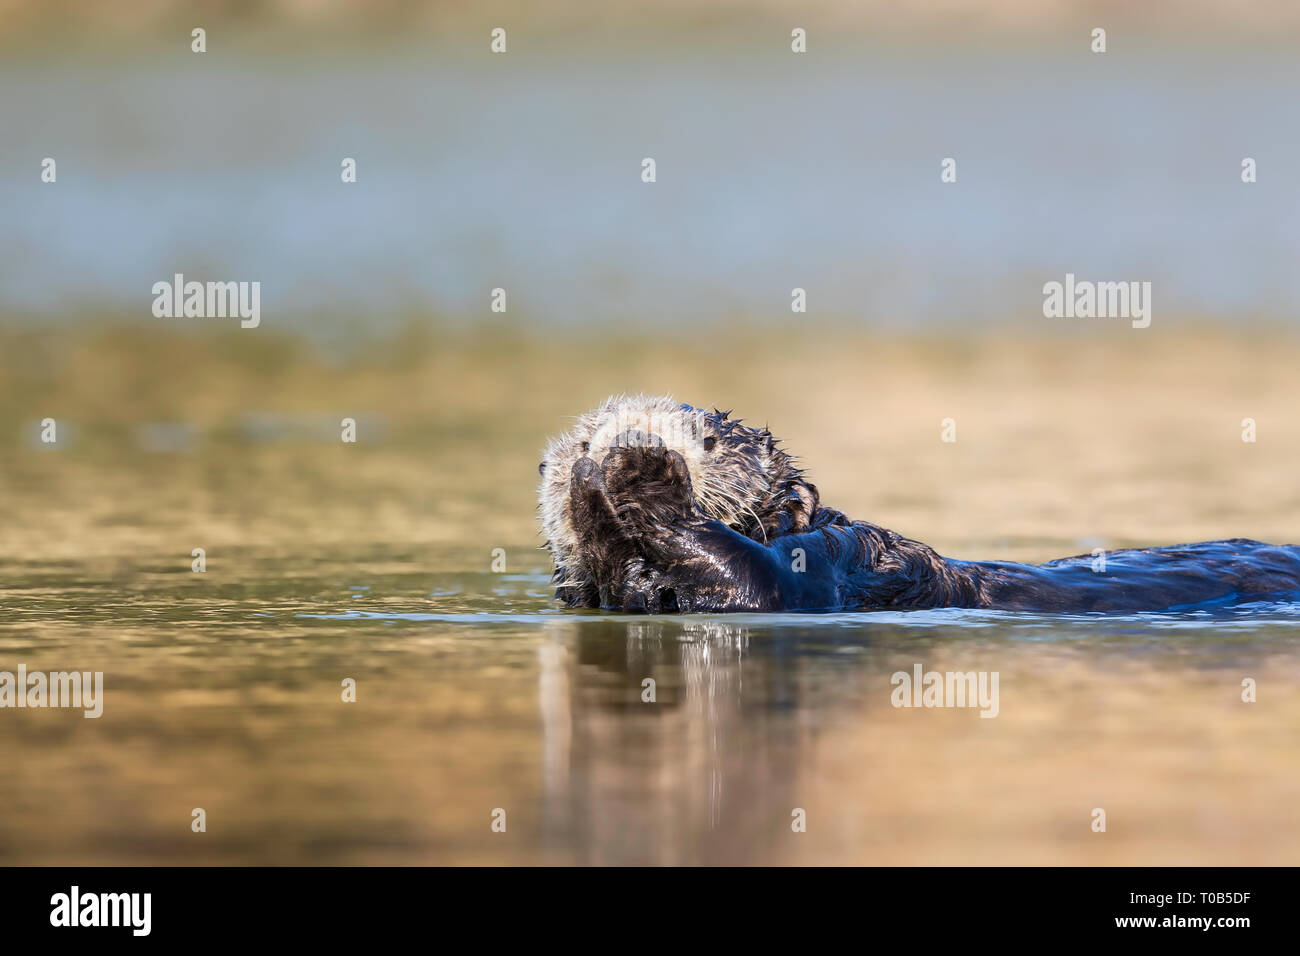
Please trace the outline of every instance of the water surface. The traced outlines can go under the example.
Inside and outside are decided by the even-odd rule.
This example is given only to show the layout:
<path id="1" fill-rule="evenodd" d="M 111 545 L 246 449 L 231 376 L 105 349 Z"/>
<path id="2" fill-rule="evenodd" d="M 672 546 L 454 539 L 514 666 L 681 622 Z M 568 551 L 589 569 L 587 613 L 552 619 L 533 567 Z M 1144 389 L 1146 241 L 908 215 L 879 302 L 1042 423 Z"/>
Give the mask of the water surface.
<path id="1" fill-rule="evenodd" d="M 11 270 L 0 293 L 0 311 L 30 313 L 52 322 L 106 307 L 148 318 L 152 284 L 181 272 L 191 279 L 261 281 L 264 322 L 324 336 L 393 330 L 408 311 L 486 317 L 492 288 L 505 287 L 511 312 L 542 324 L 688 324 L 732 314 L 765 324 L 789 320 L 791 289 L 807 289 L 809 317 L 846 316 L 873 325 L 967 324 L 1041 312 L 1043 283 L 1064 278 L 1152 282 L 1156 324 L 1187 314 L 1231 316 L 1231 324 L 1297 312 L 1300 296 L 1287 277 L 1300 251 L 1297 126 L 1300 67 L 1288 46 L 1188 44 L 1126 36 L 1100 57 L 1070 33 L 906 46 L 866 35 L 820 40 L 807 56 L 791 55 L 780 31 L 739 35 L 730 41 L 652 43 L 630 32 L 560 47 L 521 41 L 517 52 L 495 57 L 448 42 L 315 54 L 266 49 L 233 37 L 205 57 L 174 50 L 61 51 L 0 65 L 0 160 L 32 174 L 0 179 L 7 222 L 0 244 Z M 57 185 L 40 183 L 37 163 L 47 155 L 61 163 Z M 342 157 L 358 161 L 357 184 L 339 183 Z M 957 183 L 940 184 L 940 162 L 957 160 Z M 1242 158 L 1257 160 L 1258 182 L 1241 183 Z M 657 182 L 640 182 L 643 158 L 656 159 Z"/>
<path id="2" fill-rule="evenodd" d="M 241 863 L 1204 862 L 1288 862 L 1299 837 L 1291 812 L 1300 782 L 1294 745 L 1297 606 L 1263 606 L 1209 614 L 1051 617 L 996 612 L 630 617 L 563 611 L 549 602 L 546 573 L 429 573 L 409 554 L 355 564 L 335 554 L 261 554 L 249 550 L 202 575 L 161 565 L 108 576 L 61 567 L 9 577 L 0 652 L 7 666 L 105 671 L 105 716 L 91 721 L 69 711 L 7 711 L 0 857 L 10 863 Z M 920 663 L 926 670 L 999 672 L 997 718 L 980 718 L 978 710 L 894 709 L 890 675 Z M 1089 813 L 1100 805 L 1110 814 L 1110 833 L 1092 834 Z M 1240 702 L 1244 677 L 1258 681 L 1261 704 Z M 208 811 L 208 833 L 190 833 L 192 808 Z M 343 678 L 356 680 L 357 702 L 340 701 Z M 790 830 L 797 807 L 809 817 L 807 833 Z M 496 809 L 506 810 L 506 833 L 489 828 Z M 643 700 L 646 678 L 655 681 L 655 702 Z"/>
<path id="3" fill-rule="evenodd" d="M 892 341 L 840 333 L 833 354 L 813 340 L 753 348 L 744 364 L 720 365 L 705 330 L 678 344 L 411 337 L 378 354 L 324 358 L 273 337 L 183 336 L 118 327 L 45 338 L 7 336 L 0 369 L 0 670 L 102 670 L 105 714 L 94 720 L 68 710 L 0 710 L 0 863 L 1294 863 L 1300 850 L 1297 608 L 1273 604 L 1188 614 L 1054 617 L 984 612 L 637 617 L 566 611 L 552 604 L 535 518 L 536 465 L 544 438 L 614 389 L 672 389 L 697 404 L 717 399 L 784 435 L 831 505 L 926 541 L 952 557 L 1039 561 L 1092 550 L 1234 536 L 1300 542 L 1293 371 L 1300 356 L 1289 339 L 1157 334 L 1094 340 Z M 998 711 L 892 707 L 892 674 L 925 670 L 999 674 Z M 33 438 L 48 415 L 60 422 L 55 446 Z M 339 441 L 339 420 L 357 417 L 358 443 Z M 1241 442 L 1242 416 L 1258 418 L 1259 441 Z M 940 442 L 940 422 L 957 418 L 959 442 Z M 207 832 L 191 832 L 193 809 L 206 810 Z M 1090 829 L 1096 808 L 1107 811 L 1107 832 Z M 205 549 L 206 571 L 193 572 L 193 549 Z M 345 679 L 356 681 L 356 702 L 342 702 Z"/>

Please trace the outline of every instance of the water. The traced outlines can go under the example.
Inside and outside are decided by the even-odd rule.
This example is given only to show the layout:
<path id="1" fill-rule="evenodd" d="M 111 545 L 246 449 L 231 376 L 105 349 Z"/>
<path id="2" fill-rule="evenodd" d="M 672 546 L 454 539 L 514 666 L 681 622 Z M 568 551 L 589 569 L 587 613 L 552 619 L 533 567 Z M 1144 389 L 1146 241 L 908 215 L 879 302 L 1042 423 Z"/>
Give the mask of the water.
<path id="1" fill-rule="evenodd" d="M 0 658 L 35 670 L 98 669 L 106 672 L 105 715 L 97 721 L 54 709 L 5 712 L 0 857 L 7 863 L 311 863 L 1134 862 L 1281 862 L 1294 846 L 1297 754 L 1294 750 L 1297 606 L 1265 606 L 1208 614 L 1049 617 L 998 612 L 941 611 L 910 613 L 633 618 L 560 610 L 549 602 L 546 573 L 428 572 L 420 555 L 396 553 L 357 564 L 337 552 L 284 554 L 252 550 L 214 562 L 205 576 L 159 558 L 127 573 L 54 565 L 7 578 Z M 1001 692 L 996 720 L 969 710 L 894 709 L 890 674 L 926 670 L 997 670 Z M 1090 834 L 1088 813 L 1099 804 L 1111 813 L 1113 835 Z M 1259 682 L 1261 703 L 1239 701 L 1243 676 Z M 207 833 L 189 831 L 194 807 L 207 810 Z M 789 829 L 796 807 L 809 815 L 807 834 Z M 340 700 L 343 679 L 356 680 L 356 703 Z M 506 833 L 489 829 L 496 809 L 506 810 Z M 655 681 L 655 702 L 642 700 L 647 677 Z"/>
<path id="2" fill-rule="evenodd" d="M 847 316 L 876 325 L 975 322 L 1041 314 L 1043 284 L 1073 272 L 1082 279 L 1152 282 L 1156 323 L 1181 315 L 1287 316 L 1300 306 L 1290 267 L 1300 253 L 1297 129 L 1300 67 L 1288 48 L 1182 45 L 1127 36 L 1103 57 L 1066 35 L 985 48 L 888 46 L 861 36 L 791 56 L 777 33 L 709 43 L 644 43 L 631 34 L 495 57 L 424 45 L 315 55 L 251 46 L 214 54 L 61 51 L 0 65 L 0 162 L 31 173 L 0 180 L 1 251 L 10 268 L 0 292 L 0 313 L 32 313 L 47 321 L 109 309 L 148 319 L 152 284 L 180 272 L 192 279 L 261 281 L 265 322 L 325 335 L 390 330 L 410 311 L 484 317 L 492 288 L 506 287 L 512 313 L 546 325 L 688 323 L 731 313 L 755 322 L 788 319 L 792 287 L 808 289 L 810 316 Z M 37 163 L 46 155 L 61 163 L 57 185 L 40 184 Z M 958 183 L 941 186 L 938 167 L 945 156 L 958 160 Z M 1243 185 L 1239 165 L 1246 155 L 1258 160 L 1258 183 Z M 344 156 L 358 160 L 358 183 L 339 183 Z M 657 161 L 657 183 L 641 183 L 641 160 Z"/>
<path id="3" fill-rule="evenodd" d="M 40 339 L 8 337 L 0 355 L 0 670 L 104 672 L 104 716 L 91 720 L 72 710 L 0 709 L 0 863 L 1289 863 L 1300 845 L 1298 608 L 1283 603 L 1175 615 L 1055 616 L 970 612 L 627 618 L 552 605 L 534 512 L 538 454 L 545 438 L 615 388 L 671 388 L 767 422 L 800 454 L 829 504 L 923 540 L 951 557 L 1036 561 L 1088 551 L 1241 535 L 1277 542 L 1300 542 L 1293 373 L 1300 347 L 1284 338 L 1154 335 L 1096 342 L 1019 339 L 964 345 L 851 339 L 829 355 L 815 340 L 752 349 L 745 364 L 718 365 L 719 342 L 619 344 L 595 340 L 468 344 L 449 335 L 350 360 L 210 327 L 194 335 L 114 327 Z M 893 708 L 891 674 L 924 670 L 999 674 L 998 710 Z M 358 443 L 337 440 L 341 415 L 358 416 Z M 939 422 L 957 416 L 960 442 L 939 442 Z M 47 415 L 59 420 L 58 444 L 35 439 Z M 1243 444 L 1238 421 L 1258 417 L 1260 441 Z M 1090 830 L 1094 808 L 1108 812 L 1107 833 Z M 194 809 L 206 810 L 207 832 L 191 832 Z M 506 832 L 491 831 L 495 809 L 506 811 Z M 206 571 L 193 572 L 193 549 L 205 549 Z M 791 831 L 794 811 L 806 812 L 807 832 Z M 356 680 L 356 702 L 341 700 L 346 678 Z M 873 356 L 868 385 L 860 377 L 861 354 Z"/>
<path id="4" fill-rule="evenodd" d="M 769 424 L 804 459 L 828 504 L 920 539 L 957 558 L 1038 561 L 1092 550 L 1237 536 L 1300 542 L 1294 332 L 1251 322 L 1296 314 L 1299 65 L 1291 50 L 1144 41 L 1116 30 L 1105 58 L 1051 31 L 981 50 L 846 40 L 791 57 L 784 27 L 765 38 L 655 42 L 616 28 L 568 49 L 519 46 L 505 59 L 429 45 L 300 54 L 215 32 L 210 54 L 50 46 L 0 62 L 0 528 L 0 669 L 104 671 L 104 717 L 65 710 L 0 710 L 0 864 L 509 863 L 1294 864 L 1300 846 L 1296 607 L 1271 604 L 1193 614 L 1098 617 L 965 612 L 632 618 L 562 610 L 551 604 L 533 511 L 542 442 L 613 391 L 668 392 Z M 151 319 L 151 284 L 174 275 L 264 283 L 260 329 Z M 1044 323 L 1041 287 L 1070 271 L 1082 278 L 1154 282 L 1154 323 Z M 998 673 L 999 712 L 892 707 L 891 674 L 925 670 Z M 508 288 L 511 326 L 483 323 L 491 288 Z M 808 289 L 810 313 L 784 328 L 794 286 Z M 337 441 L 343 416 L 360 423 L 357 446 Z M 358 159 L 359 183 L 338 182 L 342 157 Z M 42 157 L 58 159 L 58 184 L 38 182 Z M 958 184 L 938 183 L 945 156 L 958 159 Z M 58 445 L 39 443 L 44 418 L 59 420 Z M 1259 160 L 1259 183 L 1239 182 L 1246 155 Z M 657 158 L 658 183 L 639 182 L 644 156 Z M 959 422 L 957 444 L 937 440 L 946 418 Z M 1258 443 L 1241 442 L 1243 418 L 1259 422 Z"/>

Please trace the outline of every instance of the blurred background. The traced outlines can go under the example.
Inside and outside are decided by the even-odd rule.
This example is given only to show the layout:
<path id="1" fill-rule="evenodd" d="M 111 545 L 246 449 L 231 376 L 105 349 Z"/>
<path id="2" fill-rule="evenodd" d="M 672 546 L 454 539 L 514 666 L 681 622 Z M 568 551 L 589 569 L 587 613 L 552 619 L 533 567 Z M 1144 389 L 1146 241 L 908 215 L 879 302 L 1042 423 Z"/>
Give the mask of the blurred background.
<path id="1" fill-rule="evenodd" d="M 0 669 L 104 669 L 109 697 L 99 722 L 56 711 L 0 711 L 0 862 L 198 862 L 918 862 L 1295 863 L 1296 706 L 1270 694 L 1252 709 L 1237 701 L 1242 676 L 1291 687 L 1300 668 L 1290 608 L 1229 620 L 1089 622 L 938 614 L 729 621 L 626 621 L 554 609 L 535 514 L 536 465 L 546 438 L 614 391 L 666 392 L 770 426 L 800 456 L 827 503 L 964 557 L 1042 560 L 1087 550 L 1233 536 L 1300 542 L 1297 393 L 1300 221 L 1300 8 L 1285 2 L 707 2 L 679 3 L 41 2 L 0 0 L 0 607 Z M 889 710 L 888 672 L 914 662 L 1003 672 L 1003 717 Z M 1043 286 L 1070 271 L 1082 279 L 1152 282 L 1153 321 L 1043 318 Z M 261 282 L 261 322 L 153 317 L 153 283 L 186 279 Z M 807 839 L 790 841 L 790 807 L 817 808 Z M 1088 812 L 1113 805 L 1124 825 L 1092 835 Z M 487 829 L 496 806 L 517 813 L 510 838 Z M 208 834 L 190 833 L 191 808 L 216 808 Z M 663 688 L 657 709 L 639 701 L 645 675 Z M 345 676 L 358 679 L 358 704 L 337 701 Z M 340 442 L 341 419 L 357 421 L 357 443 Z M 806 289 L 807 313 L 791 313 L 792 289 Z M 792 29 L 807 31 L 807 53 L 791 53 Z M 1093 28 L 1107 30 L 1107 53 L 1091 52 Z M 342 159 L 356 159 L 357 182 L 340 181 Z"/>

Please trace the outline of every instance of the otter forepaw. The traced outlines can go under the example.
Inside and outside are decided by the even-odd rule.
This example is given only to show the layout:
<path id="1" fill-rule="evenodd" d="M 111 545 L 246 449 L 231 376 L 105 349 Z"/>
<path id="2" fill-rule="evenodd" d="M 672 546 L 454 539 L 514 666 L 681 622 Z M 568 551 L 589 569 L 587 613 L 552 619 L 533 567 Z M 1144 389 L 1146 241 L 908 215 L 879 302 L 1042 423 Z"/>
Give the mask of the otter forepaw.
<path id="1" fill-rule="evenodd" d="M 693 515 L 695 508 L 689 470 L 684 459 L 678 452 L 658 446 L 643 447 L 618 447 L 608 453 L 601 466 L 607 493 L 620 520 L 631 534 L 637 537 L 662 531 L 677 518 Z"/>
<path id="2" fill-rule="evenodd" d="M 637 545 L 622 524 L 610 499 L 603 474 L 592 459 L 582 458 L 573 465 L 570 491 L 573 522 L 594 577 L 594 597 L 601 607 L 622 608 L 628 581 L 636 577 L 642 563 Z"/>
<path id="3" fill-rule="evenodd" d="M 676 589 L 670 586 L 666 586 L 659 572 L 651 572 L 645 579 L 629 583 L 624 595 L 623 610 L 628 613 L 644 613 L 648 614 L 675 613 L 679 612 L 679 603 Z"/>

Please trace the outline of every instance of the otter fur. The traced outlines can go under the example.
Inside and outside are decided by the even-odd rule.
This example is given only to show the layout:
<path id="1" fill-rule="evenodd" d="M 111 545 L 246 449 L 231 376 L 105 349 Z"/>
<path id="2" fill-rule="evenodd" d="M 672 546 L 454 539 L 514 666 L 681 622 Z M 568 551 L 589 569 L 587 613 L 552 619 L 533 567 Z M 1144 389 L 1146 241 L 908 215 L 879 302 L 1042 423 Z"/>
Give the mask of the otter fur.
<path id="1" fill-rule="evenodd" d="M 541 462 L 539 500 L 542 530 L 555 564 L 556 597 L 568 606 L 637 612 L 894 610 L 950 607 L 1063 612 L 1163 610 L 1271 598 L 1300 599 L 1300 548 L 1240 539 L 1106 553 L 1104 569 L 1096 569 L 1092 554 L 1037 564 L 947 559 L 926 545 L 823 506 L 818 491 L 769 430 L 753 428 L 717 409 L 710 412 L 663 397 L 617 396 L 579 418 L 573 430 L 550 441 Z"/>

